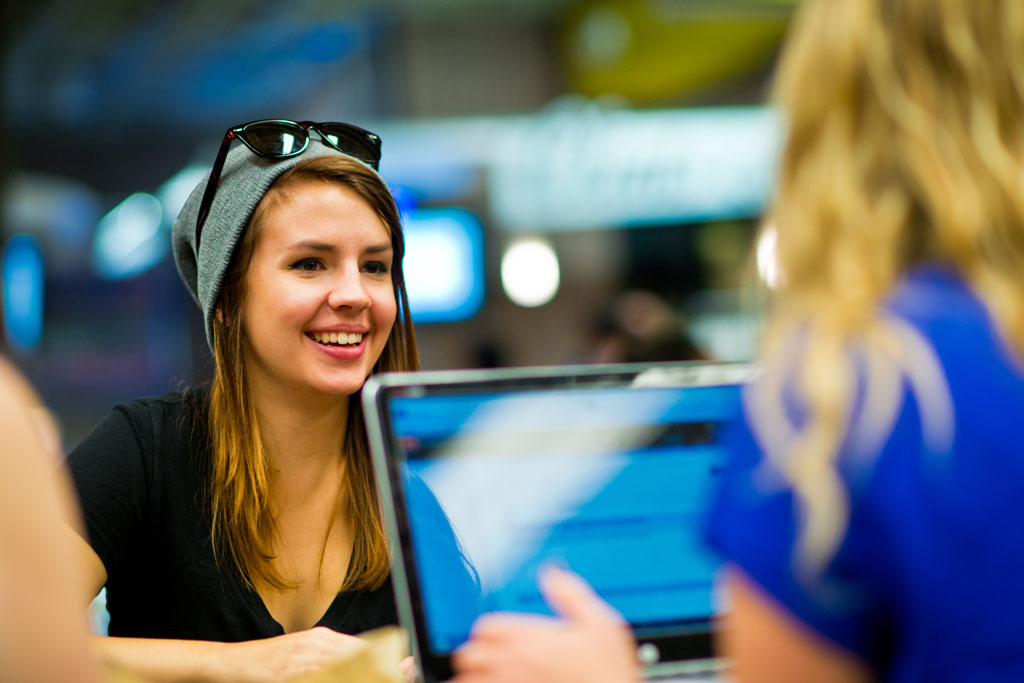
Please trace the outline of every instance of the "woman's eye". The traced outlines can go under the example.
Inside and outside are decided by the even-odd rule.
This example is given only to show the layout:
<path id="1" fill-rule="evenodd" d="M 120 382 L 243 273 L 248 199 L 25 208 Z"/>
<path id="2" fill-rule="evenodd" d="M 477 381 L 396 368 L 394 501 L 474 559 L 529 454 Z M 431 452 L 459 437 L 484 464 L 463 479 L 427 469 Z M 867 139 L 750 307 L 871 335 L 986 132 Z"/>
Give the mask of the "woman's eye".
<path id="1" fill-rule="evenodd" d="M 313 258 L 304 258 L 294 263 L 290 266 L 292 269 L 304 272 L 315 272 L 322 269 L 323 266 L 319 259 Z"/>
<path id="2" fill-rule="evenodd" d="M 365 264 L 364 263 L 363 270 L 371 274 L 382 275 L 388 273 L 388 265 L 379 261 L 373 261 Z"/>

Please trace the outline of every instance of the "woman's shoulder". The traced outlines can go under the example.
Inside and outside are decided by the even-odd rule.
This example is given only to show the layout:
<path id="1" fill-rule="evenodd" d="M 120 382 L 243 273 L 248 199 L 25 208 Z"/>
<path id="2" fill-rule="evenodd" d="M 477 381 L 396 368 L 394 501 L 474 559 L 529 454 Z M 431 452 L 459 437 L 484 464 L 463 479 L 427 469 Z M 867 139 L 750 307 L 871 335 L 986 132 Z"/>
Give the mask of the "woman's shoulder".
<path id="1" fill-rule="evenodd" d="M 191 389 L 157 396 L 136 399 L 115 405 L 107 414 L 70 452 L 67 460 L 75 477 L 92 477 L 88 472 L 114 472 L 121 476 L 134 471 L 137 480 L 150 480 L 168 468 L 177 469 L 195 461 L 194 456 L 207 448 L 208 432 L 205 426 L 205 391 Z"/>
<path id="2" fill-rule="evenodd" d="M 984 304 L 961 274 L 953 266 L 937 263 L 926 263 L 912 268 L 896 283 L 884 304 L 884 311 L 931 331 L 935 331 L 935 326 L 945 323 L 976 325 L 987 325 L 988 315 Z"/>
<path id="3" fill-rule="evenodd" d="M 954 391 L 974 395 L 983 395 L 995 389 L 1008 391 L 1014 396 L 1018 406 L 1024 377 L 1024 359 L 1007 340 L 985 302 L 970 283 L 952 267 L 930 264 L 913 269 L 893 291 L 886 304 L 886 312 L 907 324 L 936 357 L 946 381 Z"/>
<path id="4" fill-rule="evenodd" d="M 196 416 L 205 414 L 208 396 L 208 391 L 206 387 L 201 386 L 188 388 L 180 391 L 169 392 L 159 396 L 143 397 L 117 404 L 113 409 L 127 415 L 132 418 L 146 418 L 153 419 L 187 417 L 191 418 Z"/>
<path id="5" fill-rule="evenodd" d="M 140 398 L 116 404 L 91 434 L 95 440 L 120 442 L 130 438 L 144 450 L 163 450 L 176 448 L 176 444 L 198 445 L 198 441 L 192 444 L 197 437 L 201 440 L 206 433 L 207 398 L 209 392 L 203 387 L 196 387 L 155 396 Z"/>

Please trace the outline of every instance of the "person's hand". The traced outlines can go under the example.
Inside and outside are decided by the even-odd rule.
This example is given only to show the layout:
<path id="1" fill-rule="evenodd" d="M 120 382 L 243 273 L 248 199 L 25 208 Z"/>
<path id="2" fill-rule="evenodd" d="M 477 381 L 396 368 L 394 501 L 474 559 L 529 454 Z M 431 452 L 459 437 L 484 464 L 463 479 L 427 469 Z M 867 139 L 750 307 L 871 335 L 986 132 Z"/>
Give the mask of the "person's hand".
<path id="1" fill-rule="evenodd" d="M 234 674 L 229 679 L 252 683 L 278 683 L 299 675 L 320 671 L 323 666 L 369 645 L 358 637 L 342 634 L 325 627 L 317 627 L 267 639 L 226 644 L 221 664 Z"/>
<path id="2" fill-rule="evenodd" d="M 470 640 L 454 653 L 452 663 L 456 674 L 453 683 L 628 683 L 640 681 L 640 669 L 636 661 L 634 640 L 628 627 L 614 610 L 599 598 L 587 584 L 575 574 L 555 569 L 546 569 L 541 576 L 541 589 L 547 601 L 561 619 L 531 615 L 501 614 L 484 615 L 474 624 Z"/>

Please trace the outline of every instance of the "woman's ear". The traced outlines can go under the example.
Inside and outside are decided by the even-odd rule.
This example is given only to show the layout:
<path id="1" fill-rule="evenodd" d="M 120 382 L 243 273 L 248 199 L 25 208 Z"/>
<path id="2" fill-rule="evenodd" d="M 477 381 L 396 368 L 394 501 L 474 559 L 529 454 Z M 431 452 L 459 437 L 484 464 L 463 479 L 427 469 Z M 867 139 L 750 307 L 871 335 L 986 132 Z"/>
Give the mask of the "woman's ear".
<path id="1" fill-rule="evenodd" d="M 227 319 L 223 312 L 222 308 L 219 307 L 215 309 L 215 316 L 221 324 L 227 324 Z"/>

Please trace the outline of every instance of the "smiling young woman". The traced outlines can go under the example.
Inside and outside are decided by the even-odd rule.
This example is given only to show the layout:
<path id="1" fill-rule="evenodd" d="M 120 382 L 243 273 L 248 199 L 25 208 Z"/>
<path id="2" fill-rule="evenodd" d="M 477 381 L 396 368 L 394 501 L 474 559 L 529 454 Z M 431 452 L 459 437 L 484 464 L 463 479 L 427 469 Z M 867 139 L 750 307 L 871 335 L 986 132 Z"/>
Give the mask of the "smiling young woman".
<path id="1" fill-rule="evenodd" d="M 119 405 L 69 457 L 69 467 L 81 499 L 88 540 L 79 547 L 92 592 L 106 585 L 111 636 L 99 643 L 106 658 L 155 680 L 279 680 L 316 667 L 356 645 L 355 634 L 397 621 L 389 577 L 390 566 L 358 400 L 351 400 L 371 372 L 418 368 L 401 266 L 404 247 L 399 216 L 387 186 L 363 157 L 353 158 L 343 146 L 306 139 L 299 154 L 266 156 L 263 146 L 274 127 L 260 139 L 218 156 L 214 192 L 199 184 L 174 225 L 175 258 L 186 284 L 202 307 L 216 366 L 212 386 Z"/>
<path id="2" fill-rule="evenodd" d="M 351 568 L 344 581 L 350 587 L 379 588 L 388 574 L 388 558 L 365 443 L 365 435 L 358 402 L 348 402 L 377 364 L 379 370 L 415 369 L 417 360 L 408 343 L 399 341 L 413 339 L 411 326 L 400 324 L 395 341 L 390 340 L 400 288 L 394 281 L 395 234 L 400 225 L 389 196 L 368 195 L 365 187 L 350 185 L 354 162 L 323 156 L 283 173 L 257 209 L 226 274 L 217 317 L 213 321 L 213 344 L 218 361 L 210 412 L 214 436 L 213 533 L 223 541 L 232 558 L 251 575 L 278 589 L 288 586 L 270 561 L 272 539 L 259 534 L 259 528 L 270 523 L 274 511 L 258 502 L 270 500 L 265 451 L 256 416 L 259 405 L 277 414 L 292 410 L 345 416 L 342 451 L 354 453 L 343 499 L 352 521 L 360 526 L 353 543 Z M 343 329 L 360 337 L 359 344 L 343 346 L 316 342 L 312 335 Z M 235 445 L 249 441 L 249 455 L 245 458 Z"/>

